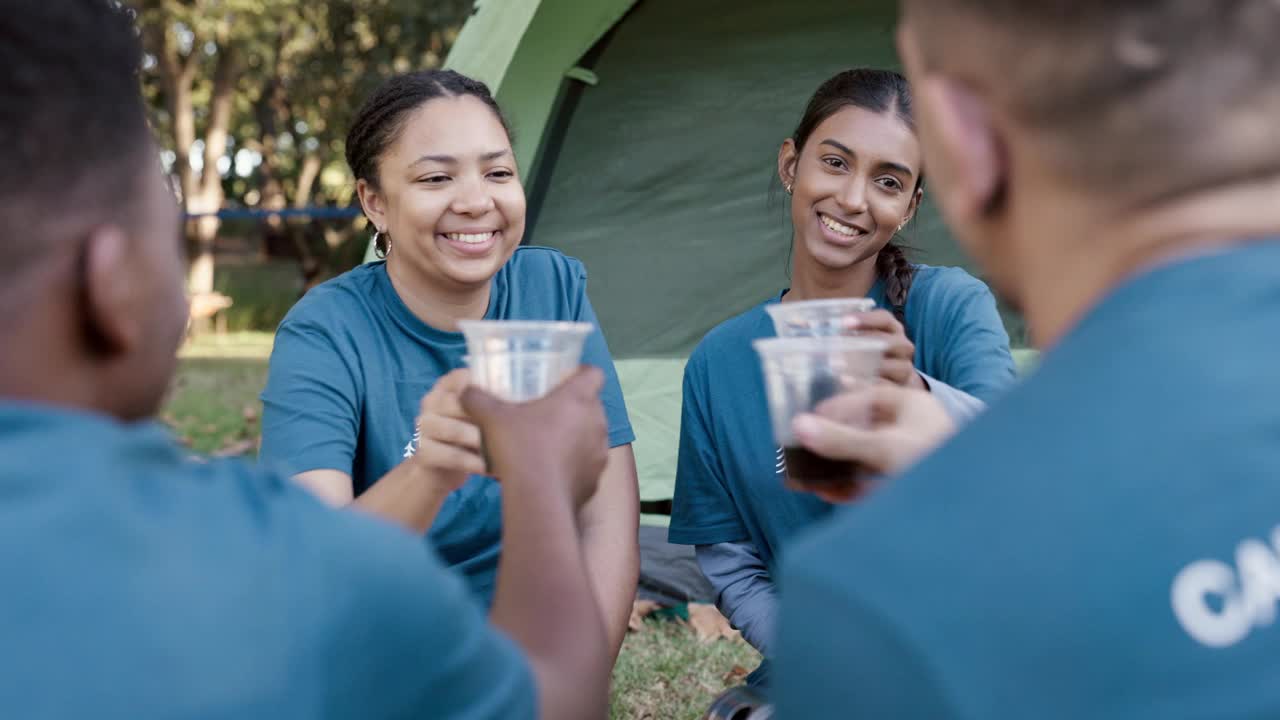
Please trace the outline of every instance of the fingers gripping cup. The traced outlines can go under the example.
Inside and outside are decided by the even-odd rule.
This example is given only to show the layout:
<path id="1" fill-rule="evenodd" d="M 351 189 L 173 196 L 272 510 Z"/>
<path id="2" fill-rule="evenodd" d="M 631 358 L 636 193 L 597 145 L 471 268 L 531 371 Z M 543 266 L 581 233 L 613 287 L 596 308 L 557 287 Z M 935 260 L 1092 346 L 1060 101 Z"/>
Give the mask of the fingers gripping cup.
<path id="1" fill-rule="evenodd" d="M 877 339 L 852 337 L 783 337 L 756 340 L 753 344 L 761 358 L 771 421 L 775 439 L 783 450 L 787 475 L 792 481 L 806 485 L 827 486 L 847 485 L 859 470 L 853 462 L 831 460 L 817 455 L 802 446 L 792 434 L 792 420 L 798 414 L 811 412 L 824 401 L 839 394 L 876 382 L 886 343 Z"/>
<path id="2" fill-rule="evenodd" d="M 851 316 L 875 309 L 875 301 L 869 298 L 854 297 L 821 300 L 773 303 L 765 307 L 772 320 L 778 337 L 806 337 L 855 335 L 856 331 L 851 331 L 848 320 Z"/>
<path id="3" fill-rule="evenodd" d="M 546 395 L 574 372 L 580 364 L 586 338 L 595 329 L 591 323 L 481 320 L 459 322 L 459 326 L 466 339 L 468 354 L 465 359 L 471 371 L 471 383 L 509 402 L 526 402 Z"/>

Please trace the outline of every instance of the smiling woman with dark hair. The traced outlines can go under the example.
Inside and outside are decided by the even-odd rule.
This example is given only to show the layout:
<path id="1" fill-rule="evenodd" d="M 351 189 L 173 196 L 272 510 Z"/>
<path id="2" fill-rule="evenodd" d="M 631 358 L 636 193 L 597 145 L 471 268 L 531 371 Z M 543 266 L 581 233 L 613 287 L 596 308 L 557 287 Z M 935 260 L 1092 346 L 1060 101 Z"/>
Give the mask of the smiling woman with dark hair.
<path id="1" fill-rule="evenodd" d="M 831 512 L 831 503 L 784 487 L 785 463 L 772 439 L 760 365 L 750 342 L 775 333 L 765 309 L 771 303 L 841 297 L 872 297 L 880 309 L 857 316 L 859 332 L 888 341 L 881 374 L 887 382 L 930 390 L 959 418 L 969 417 L 1012 382 L 1015 373 L 1006 335 L 988 287 L 961 270 L 909 263 L 895 237 L 913 217 L 924 195 L 924 173 L 906 80 L 892 71 L 861 69 L 843 72 L 826 81 L 814 94 L 793 134 L 780 146 L 777 173 L 790 198 L 793 254 L 792 288 L 716 328 L 696 348 L 686 368 L 678 468 L 669 541 L 697 546 L 699 564 L 717 591 L 719 608 L 767 658 L 771 651 L 775 613 L 774 565 L 788 536 Z M 748 679 L 754 684 L 765 681 L 763 668 Z"/>
<path id="2" fill-rule="evenodd" d="M 356 178 L 359 197 L 385 261 L 363 265 L 308 292 L 278 328 L 265 391 L 262 456 L 335 505 L 353 504 L 424 534 L 444 561 L 465 576 L 476 597 L 491 602 L 503 523 L 501 493 L 479 449 L 480 434 L 457 400 L 468 383 L 460 319 L 597 321 L 586 292 L 586 270 L 580 262 L 549 248 L 519 247 L 524 233 L 526 204 L 506 123 L 486 85 L 455 72 L 436 70 L 395 76 L 375 92 L 359 111 L 347 137 L 346 156 Z M 597 494 L 584 508 L 579 523 L 594 587 L 616 653 L 625 631 L 638 575 L 638 499 L 631 431 L 619 384 L 603 335 L 597 330 L 587 340 L 583 362 L 603 368 L 607 379 L 601 396 L 609 416 L 610 459 Z"/>

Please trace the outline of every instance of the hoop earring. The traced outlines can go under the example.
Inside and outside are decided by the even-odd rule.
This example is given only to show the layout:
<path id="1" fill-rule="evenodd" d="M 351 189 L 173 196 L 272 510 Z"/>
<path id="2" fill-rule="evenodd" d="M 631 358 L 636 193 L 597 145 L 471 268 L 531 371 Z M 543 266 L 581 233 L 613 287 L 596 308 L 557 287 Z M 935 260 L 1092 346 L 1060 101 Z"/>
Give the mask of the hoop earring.
<path id="1" fill-rule="evenodd" d="M 384 258 L 389 254 L 391 247 L 391 237 L 380 229 L 375 227 L 375 231 L 371 239 L 371 241 L 374 246 L 375 252 L 379 257 Z M 385 251 L 378 248 L 379 240 L 385 238 L 386 246 Z"/>

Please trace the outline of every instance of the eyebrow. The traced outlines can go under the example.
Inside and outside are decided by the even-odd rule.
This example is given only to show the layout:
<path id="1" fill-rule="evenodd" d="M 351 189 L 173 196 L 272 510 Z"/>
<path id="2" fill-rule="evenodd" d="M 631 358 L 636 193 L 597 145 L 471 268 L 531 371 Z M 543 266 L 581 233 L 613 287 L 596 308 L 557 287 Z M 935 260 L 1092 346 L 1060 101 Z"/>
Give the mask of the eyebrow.
<path id="1" fill-rule="evenodd" d="M 842 152 L 851 157 L 856 157 L 857 155 L 854 151 L 843 144 L 833 139 L 825 139 L 819 144 L 830 146 Z M 915 172 L 907 166 L 889 161 L 880 163 L 885 167 L 902 173 L 909 177 L 915 177 Z"/>
<path id="2" fill-rule="evenodd" d="M 458 160 L 457 156 L 447 155 L 435 155 L 429 154 L 420 157 L 409 165 L 412 166 L 424 162 L 436 162 L 446 164 L 456 164 Z M 503 157 L 510 154 L 510 150 L 505 149 L 485 153 L 479 156 L 480 162 L 489 162 Z"/>

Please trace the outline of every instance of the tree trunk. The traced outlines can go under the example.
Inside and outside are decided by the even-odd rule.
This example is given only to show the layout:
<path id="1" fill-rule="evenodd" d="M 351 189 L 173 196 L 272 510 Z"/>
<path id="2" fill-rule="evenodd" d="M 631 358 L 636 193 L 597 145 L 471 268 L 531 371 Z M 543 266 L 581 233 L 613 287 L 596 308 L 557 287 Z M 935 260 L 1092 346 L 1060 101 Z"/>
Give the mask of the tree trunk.
<path id="1" fill-rule="evenodd" d="M 306 207 L 311 201 L 313 187 L 321 169 L 321 157 L 315 152 L 308 152 L 305 156 L 298 178 L 293 207 L 300 209 Z"/>
<path id="2" fill-rule="evenodd" d="M 328 265 L 328 255 L 322 260 L 317 258 L 308 241 L 308 228 L 305 220 L 298 218 L 289 224 L 289 231 L 300 256 L 304 286 L 308 286 L 320 275 L 322 268 Z M 305 208 L 310 201 L 314 184 L 321 167 L 321 159 L 317 153 L 309 152 L 304 156 L 297 180 L 292 206 L 296 209 Z M 317 222 L 312 218 L 311 223 Z"/>
<path id="3" fill-rule="evenodd" d="M 219 46 L 214 74 L 209 123 L 205 131 L 203 163 L 198 190 L 188 203 L 189 211 L 203 215 L 196 221 L 196 253 L 190 269 L 187 285 L 192 295 L 213 292 L 215 266 L 214 249 L 219 223 L 216 214 L 224 200 L 222 181 L 217 164 L 226 153 L 228 133 L 235 88 L 235 55 L 231 46 Z"/>

